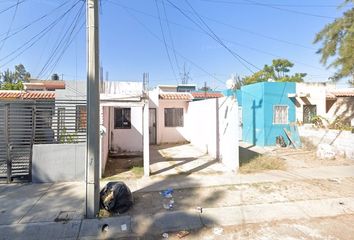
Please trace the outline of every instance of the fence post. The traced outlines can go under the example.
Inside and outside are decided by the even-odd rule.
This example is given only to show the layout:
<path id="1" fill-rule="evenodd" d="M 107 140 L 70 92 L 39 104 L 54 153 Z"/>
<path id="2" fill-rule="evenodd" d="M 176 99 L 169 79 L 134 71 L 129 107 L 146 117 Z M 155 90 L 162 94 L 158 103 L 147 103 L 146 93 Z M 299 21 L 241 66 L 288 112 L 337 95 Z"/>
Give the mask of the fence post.
<path id="1" fill-rule="evenodd" d="M 7 183 L 10 183 L 11 181 L 11 159 L 10 146 L 11 148 L 9 141 L 9 104 L 5 104 L 5 109 L 4 107 L 5 113 L 4 120 L 4 127 L 5 139 L 5 143 L 7 150 L 7 156 L 6 160 L 7 166 Z"/>

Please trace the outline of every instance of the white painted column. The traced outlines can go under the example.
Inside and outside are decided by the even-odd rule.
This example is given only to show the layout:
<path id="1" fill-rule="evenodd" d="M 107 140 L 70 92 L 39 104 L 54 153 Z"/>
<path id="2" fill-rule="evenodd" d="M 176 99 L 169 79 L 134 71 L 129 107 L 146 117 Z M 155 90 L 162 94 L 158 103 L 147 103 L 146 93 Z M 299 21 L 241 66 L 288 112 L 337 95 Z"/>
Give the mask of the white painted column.
<path id="1" fill-rule="evenodd" d="M 239 168 L 239 152 L 238 129 L 238 105 L 236 99 L 229 96 L 221 106 L 222 100 L 219 101 L 219 122 L 220 126 L 219 130 L 220 148 L 220 153 L 222 162 L 230 171 L 237 172 Z"/>
<path id="2" fill-rule="evenodd" d="M 148 101 L 145 101 L 145 103 L 143 109 L 143 160 L 144 172 L 144 176 L 149 176 L 150 174 L 150 162 L 149 155 L 150 157 L 149 148 L 149 106 Z"/>

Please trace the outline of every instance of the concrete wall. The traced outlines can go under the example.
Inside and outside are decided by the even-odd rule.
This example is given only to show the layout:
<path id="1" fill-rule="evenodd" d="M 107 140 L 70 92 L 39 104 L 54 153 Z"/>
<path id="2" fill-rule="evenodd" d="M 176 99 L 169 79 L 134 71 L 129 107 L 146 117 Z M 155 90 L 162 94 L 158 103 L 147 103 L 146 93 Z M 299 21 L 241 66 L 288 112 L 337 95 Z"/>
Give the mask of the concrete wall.
<path id="1" fill-rule="evenodd" d="M 101 107 L 102 110 L 101 115 L 102 119 L 100 120 L 102 121 L 101 123 L 105 129 L 106 131 L 105 133 L 101 134 L 101 177 L 103 175 L 108 158 L 109 148 L 109 130 L 110 132 L 109 123 L 109 107 L 105 106 L 107 107 Z"/>
<path id="2" fill-rule="evenodd" d="M 159 100 L 159 105 L 157 109 L 157 144 L 168 143 L 174 143 L 183 142 L 187 141 L 187 130 L 188 132 L 186 125 L 186 116 L 188 109 L 188 102 L 186 101 L 174 100 Z M 164 109 L 166 108 L 183 108 L 184 110 L 184 126 L 182 127 L 165 127 L 164 114 Z"/>
<path id="3" fill-rule="evenodd" d="M 217 99 L 209 99 L 211 100 L 206 100 L 191 102 L 189 103 L 188 112 L 185 119 L 186 125 L 188 132 L 187 140 L 191 142 L 191 143 L 207 153 L 211 156 L 215 158 L 217 157 Z"/>
<path id="4" fill-rule="evenodd" d="M 239 167 L 239 139 L 238 126 L 238 104 L 235 98 L 227 97 L 219 98 L 218 101 L 219 116 L 218 120 L 219 124 L 219 134 L 218 138 L 219 142 L 219 158 L 222 162 L 229 170 L 233 171 L 237 171 Z"/>
<path id="5" fill-rule="evenodd" d="M 349 131 L 344 131 L 324 129 L 319 129 L 313 128 L 309 126 L 300 126 L 299 129 L 299 133 L 301 137 L 304 137 L 311 141 L 316 146 L 321 143 L 325 143 L 334 146 L 338 153 L 338 154 L 343 155 L 348 158 L 354 160 L 354 134 Z"/>
<path id="6" fill-rule="evenodd" d="M 85 155 L 86 143 L 80 143 L 78 144 L 42 144 L 33 146 L 32 165 L 32 180 L 34 183 L 45 182 L 54 182 L 77 181 L 84 181 L 85 177 Z"/>
<path id="7" fill-rule="evenodd" d="M 110 107 L 110 127 L 111 149 L 117 151 L 140 152 L 144 151 L 143 150 L 143 111 L 142 107 L 131 107 L 131 129 L 114 129 L 114 107 Z"/>
<path id="8" fill-rule="evenodd" d="M 306 105 L 316 105 L 317 112 L 317 116 L 318 115 L 325 117 L 326 115 L 326 91 L 335 89 L 335 85 L 334 84 L 326 83 L 296 83 L 296 93 L 299 94 L 309 94 L 309 97 L 301 97 L 303 98 L 297 97 L 294 101 L 294 102 L 296 106 L 296 120 L 299 122 L 303 122 L 303 106 Z"/>
<path id="9" fill-rule="evenodd" d="M 224 97 L 224 98 L 204 100 L 189 103 L 188 112 L 186 118 L 186 123 L 187 131 L 186 135 L 188 140 L 195 146 L 203 150 L 211 156 L 219 160 L 231 171 L 235 171 L 239 168 L 238 139 L 238 104 L 234 97 Z"/>
<path id="10" fill-rule="evenodd" d="M 286 140 L 287 138 L 282 128 L 289 128 L 289 124 L 273 124 L 273 107 L 276 105 L 283 105 L 288 106 L 288 123 L 295 122 L 295 105 L 288 97 L 288 93 L 295 93 L 295 83 L 279 82 L 263 82 L 245 86 L 241 88 L 242 96 L 242 120 L 243 124 L 242 135 L 242 140 L 253 145 L 264 146 L 268 146 L 275 145 L 276 141 L 276 136 L 282 135 Z"/>

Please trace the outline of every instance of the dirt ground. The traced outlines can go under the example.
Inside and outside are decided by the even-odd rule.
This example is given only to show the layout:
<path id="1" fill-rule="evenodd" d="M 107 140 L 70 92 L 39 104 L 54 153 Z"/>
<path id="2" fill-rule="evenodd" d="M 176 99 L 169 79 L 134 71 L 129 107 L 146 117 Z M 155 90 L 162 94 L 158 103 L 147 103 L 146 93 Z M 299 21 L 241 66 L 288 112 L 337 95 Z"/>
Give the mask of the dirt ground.
<path id="1" fill-rule="evenodd" d="M 322 166 L 337 166 L 354 165 L 354 160 L 347 159 L 340 156 L 336 156 L 336 158 L 332 160 L 328 160 L 322 159 L 317 158 L 315 149 L 313 150 L 304 149 L 282 148 L 278 148 L 273 151 L 268 153 L 271 156 L 279 158 L 285 160 L 286 165 L 287 169 L 302 168 L 312 168 Z"/>
<path id="2" fill-rule="evenodd" d="M 199 207 L 206 208 L 228 207 L 246 204 L 250 205 L 252 204 L 273 203 L 317 199 L 321 199 L 341 197 L 350 197 L 354 196 L 354 178 L 345 178 L 341 179 L 317 180 L 289 181 L 285 181 L 277 183 L 268 183 L 246 184 L 217 187 L 180 189 L 174 191 L 173 196 L 174 205 L 170 211 L 163 208 L 164 199 L 160 192 L 149 192 L 145 193 L 139 192 L 133 192 L 135 205 L 125 214 L 132 215 L 141 213 L 154 214 L 160 212 L 196 209 Z"/>
<path id="3" fill-rule="evenodd" d="M 286 221 L 272 222 L 257 224 L 246 224 L 238 226 L 219 228 L 204 228 L 197 231 L 191 231 L 189 235 L 188 235 L 181 239 L 187 240 L 191 239 L 210 240 L 232 240 L 236 239 L 243 240 L 352 240 L 354 235 L 354 229 L 353 225 L 354 219 L 354 215 L 341 215 L 341 216 L 321 218 L 304 219 L 293 221 Z M 180 239 L 177 235 L 178 233 L 169 233 L 169 239 L 174 240 Z M 162 236 L 155 236 L 150 239 L 162 239 Z"/>

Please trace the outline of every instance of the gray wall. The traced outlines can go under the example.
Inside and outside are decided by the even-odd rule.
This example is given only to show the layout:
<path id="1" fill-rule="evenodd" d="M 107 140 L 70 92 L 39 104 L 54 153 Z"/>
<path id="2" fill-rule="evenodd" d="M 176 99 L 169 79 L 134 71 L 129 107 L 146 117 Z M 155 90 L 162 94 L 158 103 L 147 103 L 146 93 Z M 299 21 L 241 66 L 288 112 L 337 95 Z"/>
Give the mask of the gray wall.
<path id="1" fill-rule="evenodd" d="M 78 181 L 84 181 L 85 175 L 85 153 L 86 143 L 79 143 L 77 144 L 42 144 L 33 146 L 32 171 L 32 182 L 36 183 L 43 182 L 55 182 Z"/>

